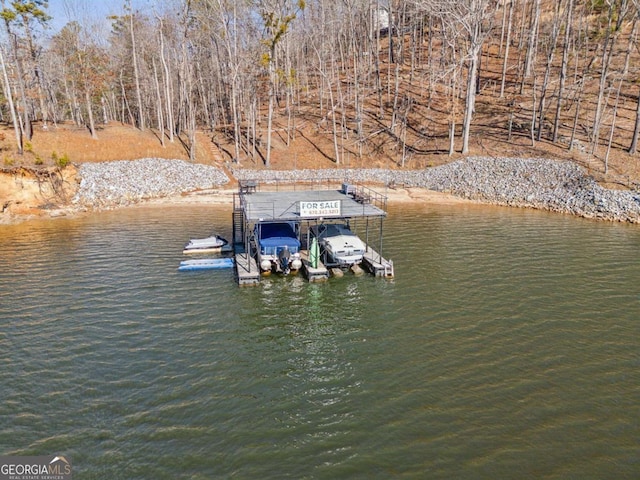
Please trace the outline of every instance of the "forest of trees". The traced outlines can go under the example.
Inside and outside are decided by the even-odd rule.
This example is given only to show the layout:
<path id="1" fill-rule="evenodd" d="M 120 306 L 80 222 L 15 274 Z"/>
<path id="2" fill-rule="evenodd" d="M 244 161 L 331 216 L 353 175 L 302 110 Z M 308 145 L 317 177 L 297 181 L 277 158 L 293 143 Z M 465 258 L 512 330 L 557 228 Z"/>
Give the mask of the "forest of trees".
<path id="1" fill-rule="evenodd" d="M 43 128 L 68 121 L 84 126 L 97 139 L 97 124 L 118 121 L 142 130 L 155 129 L 160 142 L 173 142 L 178 137 L 195 153 L 197 129 L 223 132 L 229 139 L 236 163 L 252 157 L 269 166 L 272 134 L 276 124 L 287 139 L 294 135 L 300 118 L 311 119 L 333 139 L 333 160 L 339 165 L 347 147 L 357 156 L 372 148 L 373 140 L 380 136 L 397 147 L 399 165 L 413 152 L 424 151 L 435 134 L 449 139 L 443 154 L 468 153 L 478 94 L 489 95 L 496 110 L 496 126 L 507 143 L 516 133 L 534 143 L 543 140 L 572 147 L 578 144 L 604 161 L 605 169 L 611 148 L 636 153 L 640 128 L 638 26 L 640 0 L 273 0 L 158 0 L 157 7 L 137 12 L 128 0 L 123 0 L 121 14 L 110 18 L 111 33 L 96 38 L 91 25 L 72 21 L 53 33 L 46 0 L 1 0 L 2 25 L 0 56 L 1 78 L 0 119 L 13 127 L 18 152 L 31 137 L 34 122 Z"/>

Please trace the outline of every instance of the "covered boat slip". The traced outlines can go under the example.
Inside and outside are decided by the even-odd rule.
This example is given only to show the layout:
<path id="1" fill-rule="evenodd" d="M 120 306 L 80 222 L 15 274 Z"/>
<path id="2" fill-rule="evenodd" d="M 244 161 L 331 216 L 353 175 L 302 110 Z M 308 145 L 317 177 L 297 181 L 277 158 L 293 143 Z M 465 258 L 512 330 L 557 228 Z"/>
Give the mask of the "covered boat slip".
<path id="1" fill-rule="evenodd" d="M 236 256 L 236 267 L 238 282 L 243 285 L 260 283 L 260 270 L 254 259 L 257 246 L 256 225 L 278 222 L 290 222 L 299 226 L 303 269 L 309 281 L 320 281 L 329 277 L 329 272 L 324 265 L 311 265 L 308 260 L 309 232 L 311 226 L 326 223 L 348 222 L 356 226 L 361 238 L 367 245 L 367 254 L 363 260 L 364 265 L 376 276 L 393 277 L 393 263 L 381 257 L 382 241 L 382 224 L 386 214 L 386 197 L 367 187 L 346 184 L 342 184 L 342 188 L 312 189 L 301 189 L 300 185 L 290 186 L 287 190 L 265 191 L 255 182 L 243 182 L 234 200 L 233 227 L 233 243 Z"/>

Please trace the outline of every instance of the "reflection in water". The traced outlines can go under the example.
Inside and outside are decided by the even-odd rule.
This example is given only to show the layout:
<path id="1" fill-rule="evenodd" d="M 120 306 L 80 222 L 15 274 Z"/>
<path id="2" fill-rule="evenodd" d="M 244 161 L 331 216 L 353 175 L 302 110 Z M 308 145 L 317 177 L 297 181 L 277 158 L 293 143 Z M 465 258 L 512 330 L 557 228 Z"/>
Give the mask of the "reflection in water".
<path id="1" fill-rule="evenodd" d="M 275 352 L 277 358 L 281 355 L 286 358 L 287 367 L 282 386 L 282 393 L 296 402 L 297 409 L 289 414 L 291 422 L 306 424 L 305 415 L 309 407 L 315 405 L 318 409 L 325 405 L 339 403 L 348 393 L 349 381 L 353 373 L 350 364 L 342 355 L 342 348 L 339 343 L 344 335 L 353 333 L 350 329 L 354 312 L 347 310 L 347 306 L 327 297 L 334 292 L 329 284 L 310 284 L 300 277 L 282 279 L 268 279 L 264 282 L 263 297 L 264 303 L 260 311 L 257 323 L 262 323 L 261 328 L 272 330 L 271 336 L 287 342 L 278 342 L 283 351 Z M 320 410 L 308 412 L 312 417 L 318 415 Z"/>

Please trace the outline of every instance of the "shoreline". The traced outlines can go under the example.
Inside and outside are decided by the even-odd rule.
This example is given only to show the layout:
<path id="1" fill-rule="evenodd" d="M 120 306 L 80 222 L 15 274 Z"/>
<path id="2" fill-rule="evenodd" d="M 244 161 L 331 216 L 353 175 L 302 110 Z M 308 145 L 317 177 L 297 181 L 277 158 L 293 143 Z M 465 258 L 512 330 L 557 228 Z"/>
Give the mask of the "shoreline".
<path id="1" fill-rule="evenodd" d="M 190 163 L 179 160 L 145 159 L 98 163 L 86 163 L 72 169 L 71 173 L 59 172 L 59 178 L 50 174 L 51 189 L 55 194 L 57 188 L 65 194 L 44 196 L 41 179 L 35 179 L 30 186 L 24 177 L 14 179 L 18 188 L 5 178 L 5 185 L 14 187 L 14 200 L 4 201 L 0 224 L 15 224 L 34 219 L 67 218 L 138 205 L 173 205 L 232 204 L 237 183 L 246 180 L 256 181 L 263 190 L 299 184 L 328 186 L 343 183 L 366 185 L 387 196 L 388 203 L 474 204 L 534 209 L 566 214 L 590 219 L 640 224 L 640 191 L 609 190 L 601 186 L 579 166 L 570 162 L 541 159 L 471 157 L 442 166 L 413 171 L 382 169 L 269 170 L 249 170 L 230 167 L 231 179 L 222 168 Z M 31 188 L 31 198 L 26 192 Z"/>
<path id="2" fill-rule="evenodd" d="M 225 188 L 210 192 L 190 192 L 168 196 L 144 199 L 130 204 L 99 208 L 81 208 L 71 205 L 50 209 L 41 209 L 36 212 L 4 214 L 0 216 L 0 225 L 14 225 L 30 221 L 39 220 L 71 219 L 104 212 L 131 208 L 146 207 L 173 207 L 184 206 L 217 205 L 233 205 L 233 196 L 238 190 Z M 418 204 L 456 205 L 467 204 L 481 204 L 475 201 L 458 197 L 448 193 L 440 192 L 419 188 L 404 188 L 400 187 L 386 192 L 388 202 L 392 204 L 401 204 L 405 203 Z"/>

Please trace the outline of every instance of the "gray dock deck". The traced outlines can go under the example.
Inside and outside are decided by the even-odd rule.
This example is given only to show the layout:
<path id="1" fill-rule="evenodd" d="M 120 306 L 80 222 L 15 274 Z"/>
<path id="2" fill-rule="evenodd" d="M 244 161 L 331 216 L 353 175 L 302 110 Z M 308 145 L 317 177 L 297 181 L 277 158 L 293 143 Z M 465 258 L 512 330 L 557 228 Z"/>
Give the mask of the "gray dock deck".
<path id="1" fill-rule="evenodd" d="M 257 285 L 260 281 L 260 272 L 254 258 L 250 257 L 245 253 L 236 253 L 235 256 L 236 274 L 239 285 Z"/>
<path id="2" fill-rule="evenodd" d="M 377 277 L 394 278 L 394 270 L 393 261 L 385 259 L 377 252 L 371 248 L 368 247 L 363 258 L 362 264 L 368 271 Z"/>
<path id="3" fill-rule="evenodd" d="M 328 215 L 324 218 L 384 217 L 387 213 L 374 203 L 369 203 L 365 201 L 358 201 L 353 197 L 338 190 L 316 190 L 312 191 L 290 191 L 268 192 L 256 192 L 243 195 L 244 211 L 247 221 L 251 223 L 276 220 L 287 221 L 299 221 L 303 218 L 300 211 L 300 202 L 323 202 L 340 201 L 340 212 L 334 215 Z"/>
<path id="4" fill-rule="evenodd" d="M 307 249 L 300 251 L 303 268 L 306 277 L 309 282 L 322 282 L 328 280 L 329 276 L 329 272 L 322 262 L 318 261 L 317 267 L 312 267 L 309 261 L 309 253 Z"/>

